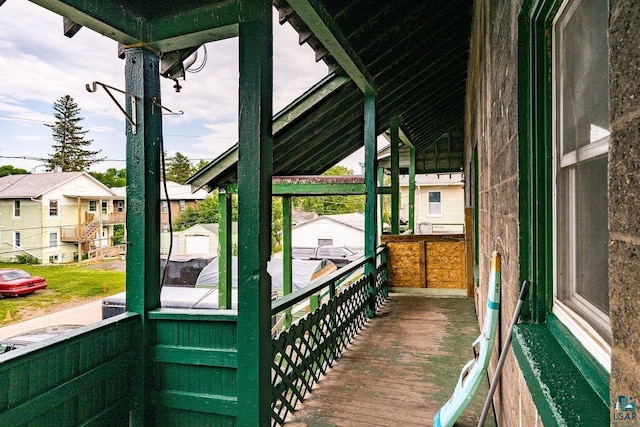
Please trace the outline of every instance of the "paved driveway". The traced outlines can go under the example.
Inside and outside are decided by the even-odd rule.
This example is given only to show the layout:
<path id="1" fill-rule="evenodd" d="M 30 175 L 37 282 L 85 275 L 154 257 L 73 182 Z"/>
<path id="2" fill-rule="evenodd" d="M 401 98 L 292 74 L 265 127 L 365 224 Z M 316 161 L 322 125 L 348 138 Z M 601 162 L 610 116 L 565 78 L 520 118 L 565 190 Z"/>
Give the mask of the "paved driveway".
<path id="1" fill-rule="evenodd" d="M 0 328 L 0 340 L 8 338 L 35 329 L 48 326 L 67 324 L 85 325 L 97 322 L 102 319 L 101 310 L 102 300 L 98 300 L 83 305 L 60 311 L 47 314 L 46 315 L 10 325 Z"/>

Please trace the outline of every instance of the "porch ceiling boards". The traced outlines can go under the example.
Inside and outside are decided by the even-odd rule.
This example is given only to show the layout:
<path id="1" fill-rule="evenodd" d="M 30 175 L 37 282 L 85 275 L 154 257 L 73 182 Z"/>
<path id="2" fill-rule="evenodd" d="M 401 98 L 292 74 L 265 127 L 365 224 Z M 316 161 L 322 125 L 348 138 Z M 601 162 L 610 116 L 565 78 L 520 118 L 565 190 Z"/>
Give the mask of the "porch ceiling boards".
<path id="1" fill-rule="evenodd" d="M 371 77 L 377 93 L 377 135 L 387 130 L 392 116 L 401 116 L 404 129 L 416 149 L 416 158 L 443 158 L 441 162 L 417 162 L 417 173 L 459 170 L 462 165 L 462 149 L 440 152 L 435 148 L 437 140 L 448 131 L 461 127 L 463 121 L 468 53 L 471 28 L 472 2 L 467 0 L 453 0 L 449 2 L 400 0 L 391 2 L 385 0 L 325 1 L 317 1 L 324 7 Z M 363 146 L 363 93 L 353 81 L 349 80 L 318 97 L 318 87 L 313 88 L 293 104 L 301 104 L 305 98 L 316 96 L 315 103 L 282 126 L 274 126 L 274 175 L 318 175 Z M 285 0 L 275 0 L 274 4 L 279 11 L 281 23 L 289 22 L 300 35 L 300 40 L 315 48 L 317 60 L 324 60 L 338 77 L 345 73 Z M 237 151 L 234 147 L 191 179 L 193 185 L 214 187 L 235 181 Z M 287 113 L 286 109 L 274 116 L 276 124 Z"/>
<path id="2" fill-rule="evenodd" d="M 370 88 L 376 91 L 377 135 L 387 130 L 391 117 L 399 116 L 419 158 L 423 152 L 433 156 L 433 146 L 438 138 L 463 122 L 464 102 L 473 2 L 469 0 L 435 1 L 387 0 L 290 0 L 295 8 L 285 0 L 274 0 L 281 22 L 290 24 L 300 33 L 300 42 L 309 44 L 315 51 L 317 60 L 324 60 L 335 74 L 296 100 L 296 109 L 287 108 L 273 118 L 280 126 L 274 126 L 274 175 L 318 175 L 363 146 L 363 81 L 372 80 Z M 186 53 L 200 44 L 237 35 L 240 6 L 238 0 L 188 0 L 177 2 L 154 0 L 31 0 L 36 3 L 126 45 L 143 43 L 164 53 L 180 50 Z M 192 180 L 194 185 L 214 187 L 235 181 L 237 154 L 233 148 Z M 451 161 L 449 152 L 446 162 L 436 163 L 441 171 L 448 171 L 462 160 L 462 151 L 454 153 L 458 163 Z M 295 10 L 313 10 L 303 16 L 308 23 L 314 12 L 321 11 L 312 25 L 316 35 Z M 349 67 L 351 78 L 345 78 L 346 72 L 338 64 L 345 64 L 345 58 L 352 62 Z M 336 59 L 328 52 L 346 52 Z M 425 172 L 418 161 L 416 173 Z M 353 69 L 362 72 L 360 78 L 354 76 Z M 340 45 L 338 51 L 324 44 Z"/>

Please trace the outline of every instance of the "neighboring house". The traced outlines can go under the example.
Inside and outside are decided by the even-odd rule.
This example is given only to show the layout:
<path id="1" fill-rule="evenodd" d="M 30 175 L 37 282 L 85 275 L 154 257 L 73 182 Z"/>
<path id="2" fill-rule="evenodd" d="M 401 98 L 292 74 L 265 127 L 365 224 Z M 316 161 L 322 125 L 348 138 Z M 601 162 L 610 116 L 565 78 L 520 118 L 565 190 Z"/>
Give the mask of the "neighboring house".
<path id="1" fill-rule="evenodd" d="M 195 207 L 197 202 L 206 198 L 209 193 L 204 190 L 198 190 L 192 193 L 191 186 L 179 184 L 168 180 L 166 183 L 168 198 L 164 190 L 164 185 L 161 186 L 160 193 L 161 202 L 160 231 L 164 233 L 169 231 L 169 208 L 171 215 L 171 221 L 175 220 L 181 213 L 185 211 L 187 207 Z M 119 195 L 122 201 L 126 199 L 126 187 L 116 187 L 111 190 Z"/>
<path id="2" fill-rule="evenodd" d="M 429 230 L 434 233 L 464 233 L 464 183 L 461 173 L 447 173 L 445 174 L 435 174 L 415 175 L 415 214 L 416 233 L 429 234 Z M 408 175 L 400 176 L 400 218 L 408 221 L 409 209 Z"/>
<path id="3" fill-rule="evenodd" d="M 219 252 L 219 227 L 217 223 L 211 223 L 207 224 L 196 224 L 185 230 L 173 233 L 172 255 L 196 255 L 217 256 Z M 161 254 L 167 254 L 169 250 L 169 233 L 162 233 L 161 238 Z M 232 222 L 232 241 L 237 243 L 237 222 Z"/>
<path id="4" fill-rule="evenodd" d="M 299 225 L 292 227 L 292 246 L 296 247 L 312 247 L 320 245 L 324 245 L 347 246 L 353 249 L 358 250 L 363 249 L 364 245 L 364 215 L 360 213 L 351 213 L 349 214 L 324 215 L 303 223 Z"/>
<path id="5" fill-rule="evenodd" d="M 0 261 L 10 261 L 20 254 L 30 254 L 45 264 L 52 263 L 72 262 L 94 249 L 112 246 L 113 229 L 115 224 L 124 224 L 125 218 L 124 205 L 116 203 L 117 196 L 107 187 L 85 172 L 65 172 L 61 173 L 46 173 L 4 176 L 0 178 Z"/>

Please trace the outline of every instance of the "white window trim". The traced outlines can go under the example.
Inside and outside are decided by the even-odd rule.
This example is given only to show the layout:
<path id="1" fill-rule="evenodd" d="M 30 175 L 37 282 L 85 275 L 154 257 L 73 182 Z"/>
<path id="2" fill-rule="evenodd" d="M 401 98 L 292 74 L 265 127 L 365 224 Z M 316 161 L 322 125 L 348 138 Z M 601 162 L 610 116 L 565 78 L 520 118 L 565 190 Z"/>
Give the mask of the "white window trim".
<path id="1" fill-rule="evenodd" d="M 47 209 L 48 217 L 51 218 L 59 218 L 60 216 L 60 205 L 59 200 L 55 199 L 49 199 L 47 205 Z M 51 202 L 56 202 L 57 204 L 57 211 L 56 215 L 51 215 Z"/>
<path id="2" fill-rule="evenodd" d="M 54 249 L 59 247 L 59 236 L 57 232 L 50 232 L 49 235 L 49 248 L 53 248 Z M 52 242 L 51 238 L 54 233 L 56 236 L 56 240 L 55 245 L 52 246 L 51 244 Z"/>
<path id="3" fill-rule="evenodd" d="M 96 200 L 89 200 L 88 205 L 89 203 L 88 210 L 90 212 L 97 212 L 98 206 L 98 201 Z M 92 202 L 93 204 L 93 210 L 92 207 Z"/>
<path id="4" fill-rule="evenodd" d="M 22 246 L 22 239 L 21 232 L 19 231 L 14 231 L 13 234 L 13 240 L 12 244 L 14 248 L 21 248 Z M 16 244 L 17 238 L 17 236 L 20 236 L 20 244 L 18 245 Z"/>
<path id="5" fill-rule="evenodd" d="M 552 181 L 553 261 L 553 305 L 552 312 L 571 332 L 590 354 L 610 373 L 611 369 L 611 346 L 606 339 L 576 312 L 558 298 L 558 231 L 556 225 L 558 221 L 557 204 L 557 192 L 558 166 L 564 168 L 585 160 L 603 155 L 609 151 L 609 136 L 565 154 L 557 161 L 559 154 L 563 152 L 563 147 L 559 147 L 558 136 L 562 131 L 562 121 L 555 119 L 562 107 L 560 91 L 556 84 L 558 80 L 556 74 L 556 31 L 552 35 L 552 58 L 551 62 L 552 84 Z M 571 285 L 571 302 L 591 314 L 591 320 L 601 325 L 610 327 L 610 319 L 606 314 L 575 292 L 576 279 L 573 277 L 568 280 Z M 565 0 L 556 13 L 552 26 L 555 27 L 570 0 Z M 571 3 L 571 9 L 575 9 L 579 4 L 581 0 L 576 0 Z M 576 233 L 572 229 L 569 234 L 574 238 Z M 570 185 L 575 185 L 575 180 L 571 178 Z M 575 224 L 575 220 L 570 220 L 570 224 Z M 570 209 L 571 213 L 575 213 L 575 209 Z M 576 251 L 571 251 L 573 257 Z M 575 265 L 575 260 L 570 263 Z M 574 273 L 573 268 L 570 273 Z"/>
<path id="6" fill-rule="evenodd" d="M 21 217 L 22 205 L 21 200 L 14 200 L 12 212 L 12 218 L 15 219 L 20 219 Z M 20 214 L 18 215 L 16 215 L 16 202 L 18 202 L 19 206 Z"/>
<path id="7" fill-rule="evenodd" d="M 427 192 L 427 216 L 430 217 L 442 217 L 443 215 L 443 198 L 442 191 L 440 190 L 430 190 L 428 191 Z M 432 213 L 431 210 L 431 204 L 430 199 L 429 197 L 430 193 L 439 193 L 440 195 L 440 203 L 439 201 L 440 209 L 440 213 Z"/>

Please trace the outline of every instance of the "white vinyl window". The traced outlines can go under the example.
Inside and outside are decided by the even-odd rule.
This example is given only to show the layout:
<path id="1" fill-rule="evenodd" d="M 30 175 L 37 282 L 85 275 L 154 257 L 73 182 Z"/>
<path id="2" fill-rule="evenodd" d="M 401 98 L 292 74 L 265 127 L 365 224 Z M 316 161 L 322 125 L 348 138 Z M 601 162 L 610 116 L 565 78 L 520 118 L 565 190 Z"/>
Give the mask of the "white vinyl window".
<path id="1" fill-rule="evenodd" d="M 186 201 L 184 200 L 180 200 L 179 203 L 179 212 L 181 213 L 185 211 L 186 205 Z"/>
<path id="2" fill-rule="evenodd" d="M 598 358 L 605 365 L 610 351 L 611 331 L 609 319 L 608 272 L 608 164 L 607 157 L 610 133 L 608 95 L 608 2 L 600 0 L 576 0 L 564 2 L 556 17 L 553 28 L 554 142 L 553 152 L 554 162 L 554 247 L 555 295 L 553 311 L 576 335 L 588 349 L 601 354 Z"/>
<path id="3" fill-rule="evenodd" d="M 442 212 L 441 191 L 428 191 L 428 216 L 442 216 Z"/>
<path id="4" fill-rule="evenodd" d="M 96 212 L 97 210 L 97 201 L 95 200 L 90 200 L 89 203 L 89 211 L 92 212 Z"/>
<path id="5" fill-rule="evenodd" d="M 108 213 L 108 202 L 106 201 L 102 201 L 101 204 L 101 212 L 104 216 L 105 215 Z"/>
<path id="6" fill-rule="evenodd" d="M 58 245 L 58 233 L 56 232 L 50 232 L 49 235 L 49 247 L 57 247 Z"/>
<path id="7" fill-rule="evenodd" d="M 17 231 L 14 231 L 14 245 L 16 248 L 20 248 L 21 246 L 21 232 Z"/>
<path id="8" fill-rule="evenodd" d="M 21 214 L 21 202 L 20 200 L 16 200 L 14 201 L 13 216 L 15 218 L 20 218 Z"/>
<path id="9" fill-rule="evenodd" d="M 58 215 L 58 200 L 49 200 L 49 216 L 52 217 L 57 217 Z"/>

